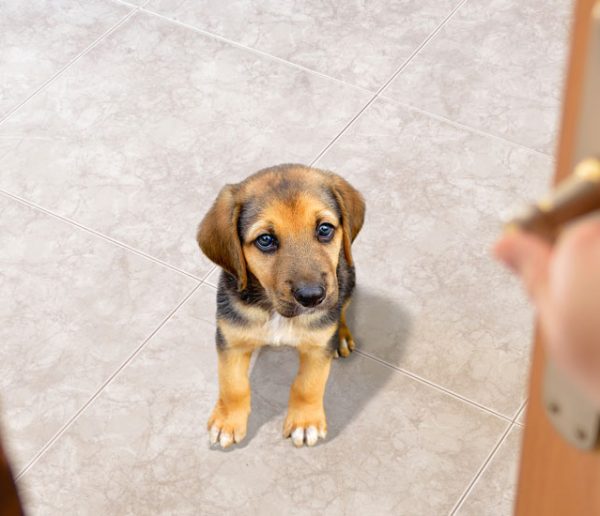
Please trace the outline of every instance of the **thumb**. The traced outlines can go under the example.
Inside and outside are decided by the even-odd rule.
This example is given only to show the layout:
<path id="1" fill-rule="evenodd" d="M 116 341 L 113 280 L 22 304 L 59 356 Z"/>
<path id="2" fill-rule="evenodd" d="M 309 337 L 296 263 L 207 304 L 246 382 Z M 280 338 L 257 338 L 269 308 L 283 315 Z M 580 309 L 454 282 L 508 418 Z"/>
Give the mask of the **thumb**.
<path id="1" fill-rule="evenodd" d="M 506 234 L 498 241 L 494 249 L 494 253 L 497 258 L 512 270 L 520 277 L 529 296 L 540 309 L 547 297 L 549 268 L 552 251 L 550 245 L 538 237 L 517 230 Z"/>

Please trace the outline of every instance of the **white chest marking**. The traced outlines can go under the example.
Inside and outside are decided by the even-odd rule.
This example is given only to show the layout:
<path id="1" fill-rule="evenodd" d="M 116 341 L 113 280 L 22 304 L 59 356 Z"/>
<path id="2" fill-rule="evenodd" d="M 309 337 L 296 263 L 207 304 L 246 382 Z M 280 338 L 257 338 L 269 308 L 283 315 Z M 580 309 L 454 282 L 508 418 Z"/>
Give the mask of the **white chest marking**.
<path id="1" fill-rule="evenodd" d="M 293 319 L 283 317 L 279 314 L 273 314 L 266 324 L 267 328 L 267 337 L 268 343 L 275 346 L 286 345 L 294 346 L 298 344 L 298 330 L 295 326 Z"/>

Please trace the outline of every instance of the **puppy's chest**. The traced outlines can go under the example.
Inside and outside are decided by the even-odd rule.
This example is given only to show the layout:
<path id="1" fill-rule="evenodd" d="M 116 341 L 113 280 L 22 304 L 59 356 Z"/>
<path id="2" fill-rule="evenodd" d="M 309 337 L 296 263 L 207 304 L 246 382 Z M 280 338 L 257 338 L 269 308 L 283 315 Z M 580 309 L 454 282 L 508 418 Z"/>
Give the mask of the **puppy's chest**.
<path id="1" fill-rule="evenodd" d="M 290 346 L 296 346 L 300 344 L 302 339 L 306 337 L 306 330 L 292 319 L 284 317 L 276 313 L 272 315 L 264 324 L 261 329 L 265 343 L 275 346 L 285 345 Z"/>

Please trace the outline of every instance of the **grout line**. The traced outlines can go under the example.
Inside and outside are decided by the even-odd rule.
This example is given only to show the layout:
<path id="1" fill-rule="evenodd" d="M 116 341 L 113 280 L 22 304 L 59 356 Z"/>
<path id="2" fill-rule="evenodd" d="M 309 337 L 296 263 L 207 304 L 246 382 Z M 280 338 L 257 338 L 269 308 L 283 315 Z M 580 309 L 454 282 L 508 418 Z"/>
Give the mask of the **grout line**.
<path id="1" fill-rule="evenodd" d="M 218 276 L 217 278 L 217 282 L 216 280 L 215 284 L 209 282 L 208 279 L 210 276 L 218 267 L 217 265 L 213 265 L 213 266 L 208 274 L 205 278 L 204 281 L 207 286 L 212 286 L 210 287 L 217 288 L 218 286 Z"/>
<path id="2" fill-rule="evenodd" d="M 175 19 L 146 8 L 140 7 L 140 11 L 201 34 L 211 38 L 228 44 L 235 47 L 261 56 L 269 59 L 301 70 L 341 84 L 347 87 L 366 93 L 373 94 L 373 91 L 344 81 L 335 77 L 330 76 L 318 71 L 290 61 L 255 48 L 247 46 L 233 40 L 198 27 Z"/>
<path id="3" fill-rule="evenodd" d="M 140 354 L 147 344 L 162 328 L 173 316 L 192 296 L 201 286 L 204 283 L 200 281 L 192 289 L 167 315 L 162 321 L 106 380 L 100 386 L 84 404 L 46 443 L 34 456 L 15 477 L 16 480 L 21 479 L 70 427 L 80 416 L 100 395 L 105 389 L 119 374 L 128 365 Z"/>
<path id="4" fill-rule="evenodd" d="M 527 405 L 527 398 L 522 403 L 512 419 L 511 423 L 489 455 L 480 467 L 478 471 L 451 511 L 450 516 L 452 516 L 459 510 L 474 488 L 476 484 L 487 468 L 487 467 L 496 455 L 499 449 L 506 439 L 509 433 L 516 427 L 522 427 L 522 425 L 516 421 L 521 413 Z"/>
<path id="5" fill-rule="evenodd" d="M 464 130 L 470 132 L 521 148 L 546 157 L 554 158 L 554 154 L 541 151 L 518 142 L 509 139 L 463 123 L 412 105 L 395 99 L 384 94 L 380 94 L 380 98 L 391 103 L 411 111 L 414 111 L 429 117 Z"/>
<path id="6" fill-rule="evenodd" d="M 212 266 L 209 272 L 204 276 L 203 281 L 204 282 L 206 286 L 214 287 L 216 290 L 217 286 L 210 283 L 208 281 L 209 276 L 219 267 L 216 265 L 212 265 Z"/>
<path id="7" fill-rule="evenodd" d="M 520 427 L 524 427 L 524 424 L 518 421 L 517 421 L 522 414 L 524 412 L 527 405 L 528 399 L 525 399 L 522 404 L 518 411 L 514 417 L 513 420 L 513 424 L 517 425 Z"/>
<path id="8" fill-rule="evenodd" d="M 136 9 L 139 7 L 135 4 L 131 3 L 126 0 L 111 0 L 113 3 L 124 6 L 130 7 L 134 9 Z M 143 3 L 145 3 L 150 0 L 147 0 Z"/>
<path id="9" fill-rule="evenodd" d="M 515 420 L 517 420 L 519 416 L 526 406 L 528 401 L 526 398 L 522 403 L 519 409 L 515 415 L 512 419 L 512 423 L 515 424 L 520 424 Z"/>
<path id="10" fill-rule="evenodd" d="M 10 118 L 34 97 L 54 81 L 76 62 L 96 46 L 104 38 L 116 30 L 128 20 L 137 12 L 139 11 L 139 8 L 132 8 L 131 11 L 97 38 L 83 50 L 73 58 L 65 65 L 56 72 L 20 103 L 8 112 L 4 117 L 0 119 L 0 126 Z"/>
<path id="11" fill-rule="evenodd" d="M 460 508 L 487 467 L 492 460 L 514 426 L 511 422 L 503 433 L 498 441 L 492 449 L 477 472 L 448 515 L 453 516 Z"/>
<path id="12" fill-rule="evenodd" d="M 508 423 L 512 424 L 512 420 L 506 416 L 489 408 L 440 385 L 433 382 L 407 370 L 391 364 L 370 353 L 360 349 L 356 349 L 355 352 L 359 354 L 397 371 L 419 382 L 435 389 L 459 400 L 475 407 Z"/>
<path id="13" fill-rule="evenodd" d="M 151 1 L 149 0 L 144 0 L 138 4 L 134 3 L 132 2 L 134 1 L 124 0 L 111 0 L 117 3 L 125 5 L 136 9 L 137 10 L 141 9 L 143 7 Z"/>
<path id="14" fill-rule="evenodd" d="M 188 29 L 218 40 L 233 46 L 304 71 L 336 82 L 359 91 L 374 95 L 369 101 L 342 130 L 331 143 L 324 148 L 310 164 L 312 167 L 333 144 L 373 102 L 377 98 L 381 98 L 407 109 L 412 110 L 470 132 L 484 136 L 528 150 L 538 154 L 552 158 L 553 154 L 541 151 L 503 137 L 451 119 L 435 113 L 396 100 L 385 95 L 385 91 L 393 81 L 425 46 L 433 39 L 452 17 L 468 0 L 463 0 L 448 15 L 393 74 L 376 92 L 372 90 L 356 85 L 307 67 L 243 44 L 236 41 L 198 27 L 175 19 L 144 7 L 151 0 L 146 0 L 138 9 L 143 12 Z"/>
<path id="15" fill-rule="evenodd" d="M 0 188 L 0 194 L 36 210 L 67 223 L 95 236 L 103 239 L 122 248 L 163 266 L 181 274 L 196 280 L 203 282 L 214 269 L 214 267 L 210 269 L 207 273 L 202 276 L 197 276 L 137 249 L 109 236 L 81 224 L 67 217 L 55 213 L 32 202 L 10 193 Z"/>
<path id="16" fill-rule="evenodd" d="M 377 98 L 381 98 L 407 109 L 412 110 L 470 132 L 495 139 L 533 152 L 544 156 L 553 157 L 553 155 L 508 139 L 462 123 L 426 110 L 396 100 L 383 94 L 390 84 L 409 63 L 438 33 L 457 11 L 468 0 L 463 0 L 420 45 L 407 59 L 395 73 L 375 92 L 371 90 L 345 81 L 252 47 L 247 46 L 236 41 L 187 23 L 175 19 L 144 7 L 151 0 L 146 0 L 138 9 L 143 12 L 188 29 L 218 40 L 233 46 L 304 71 L 336 82 L 359 91 L 374 95 L 371 99 L 343 129 L 333 141 L 323 149 L 311 163 L 312 166 L 372 103 Z"/>
<path id="17" fill-rule="evenodd" d="M 439 32 L 444 26 L 454 15 L 467 0 L 462 0 L 408 57 L 392 75 L 377 91 L 369 101 L 365 105 L 325 147 L 310 164 L 311 167 L 341 138 L 354 123 L 370 106 L 381 94 L 387 87 L 410 63 L 414 58 Z"/>

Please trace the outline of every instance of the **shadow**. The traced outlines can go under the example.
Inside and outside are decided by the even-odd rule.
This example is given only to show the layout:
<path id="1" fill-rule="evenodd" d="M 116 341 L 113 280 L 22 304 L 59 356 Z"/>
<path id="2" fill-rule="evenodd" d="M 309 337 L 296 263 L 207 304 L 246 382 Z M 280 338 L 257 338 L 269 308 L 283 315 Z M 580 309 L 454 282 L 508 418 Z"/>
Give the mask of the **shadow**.
<path id="1" fill-rule="evenodd" d="M 355 292 L 348 313 L 348 321 L 358 349 L 349 357 L 334 360 L 325 395 L 325 405 L 328 421 L 328 437 L 321 445 L 326 445 L 334 439 L 355 419 L 359 416 L 363 408 L 388 382 L 393 374 L 397 374 L 393 368 L 379 363 L 372 356 L 393 366 L 400 363 L 410 331 L 410 320 L 405 310 L 394 301 L 380 292 L 359 287 Z M 273 348 L 265 347 L 259 354 L 250 375 L 253 401 L 253 410 L 249 421 L 248 434 L 241 447 L 245 447 L 256 435 L 261 427 L 275 418 L 281 419 L 282 426 L 285 415 L 290 387 L 298 368 L 297 352 L 289 348 Z"/>
<path id="2" fill-rule="evenodd" d="M 373 355 L 384 360 L 395 367 L 399 365 L 405 350 L 405 345 L 410 335 L 411 323 L 407 312 L 397 301 L 380 291 L 358 286 L 354 294 L 347 315 L 348 323 L 357 345 L 357 349 Z"/>

